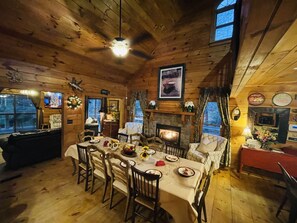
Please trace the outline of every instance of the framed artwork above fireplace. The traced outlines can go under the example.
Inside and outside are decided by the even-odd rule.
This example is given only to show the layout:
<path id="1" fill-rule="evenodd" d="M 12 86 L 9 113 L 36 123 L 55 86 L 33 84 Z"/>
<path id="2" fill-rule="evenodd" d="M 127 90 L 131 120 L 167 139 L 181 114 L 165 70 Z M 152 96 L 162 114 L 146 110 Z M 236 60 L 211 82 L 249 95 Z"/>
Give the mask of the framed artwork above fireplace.
<path id="1" fill-rule="evenodd" d="M 158 85 L 158 99 L 161 100 L 182 100 L 183 98 L 184 91 L 185 69 L 185 64 L 179 64 L 177 65 L 173 65 L 159 68 Z"/>

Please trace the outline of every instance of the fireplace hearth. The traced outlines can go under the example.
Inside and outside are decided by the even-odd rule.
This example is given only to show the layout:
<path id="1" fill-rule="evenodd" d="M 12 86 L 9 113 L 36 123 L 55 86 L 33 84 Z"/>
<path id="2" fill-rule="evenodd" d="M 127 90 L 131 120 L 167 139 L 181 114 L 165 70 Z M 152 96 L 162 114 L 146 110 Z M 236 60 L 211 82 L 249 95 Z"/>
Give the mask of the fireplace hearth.
<path id="1" fill-rule="evenodd" d="M 157 123 L 156 126 L 156 136 L 157 136 L 163 140 L 166 144 L 177 145 L 175 146 L 180 146 L 181 131 L 181 127 L 168 125 L 161 124 Z"/>

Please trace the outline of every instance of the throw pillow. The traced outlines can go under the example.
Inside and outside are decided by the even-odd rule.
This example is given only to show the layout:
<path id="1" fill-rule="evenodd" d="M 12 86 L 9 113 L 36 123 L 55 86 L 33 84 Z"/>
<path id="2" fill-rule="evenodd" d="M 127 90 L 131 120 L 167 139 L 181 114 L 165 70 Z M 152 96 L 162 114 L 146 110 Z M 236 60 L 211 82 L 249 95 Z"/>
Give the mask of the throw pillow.
<path id="1" fill-rule="evenodd" d="M 215 150 L 217 146 L 217 139 L 215 137 L 209 138 L 208 136 L 204 136 L 201 141 L 201 142 L 198 147 L 197 150 L 203 153 L 206 153 L 211 152 Z"/>

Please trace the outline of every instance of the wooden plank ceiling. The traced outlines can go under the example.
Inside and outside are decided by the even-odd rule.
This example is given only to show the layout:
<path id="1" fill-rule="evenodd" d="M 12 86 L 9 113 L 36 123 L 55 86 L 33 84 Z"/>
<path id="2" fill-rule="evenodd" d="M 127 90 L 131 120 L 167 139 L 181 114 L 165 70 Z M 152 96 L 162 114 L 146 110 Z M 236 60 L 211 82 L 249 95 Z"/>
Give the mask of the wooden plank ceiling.
<path id="1" fill-rule="evenodd" d="M 21 61 L 44 66 L 61 71 L 94 77 L 125 84 L 145 63 L 146 59 L 130 54 L 120 61 L 113 55 L 110 49 L 98 51 L 93 49 L 108 48 L 111 40 L 118 36 L 119 20 L 119 0 L 32 0 L 28 1 L 16 0 L 1 0 L 0 5 L 0 58 L 8 65 L 12 65 L 13 61 Z M 130 40 L 132 44 L 132 48 L 153 57 L 153 51 L 158 44 L 174 26 L 183 15 L 193 11 L 193 5 L 199 5 L 193 0 L 187 4 L 181 0 L 144 1 L 138 0 L 122 0 L 122 36 Z"/>
<path id="2" fill-rule="evenodd" d="M 242 91 L 246 92 L 257 91 L 269 91 L 273 92 L 282 91 L 287 91 L 297 92 L 297 38 L 297 0 L 265 0 L 257 1 L 243 0 L 242 15 L 241 40 L 238 60 L 232 88 L 231 97 L 236 98 Z"/>

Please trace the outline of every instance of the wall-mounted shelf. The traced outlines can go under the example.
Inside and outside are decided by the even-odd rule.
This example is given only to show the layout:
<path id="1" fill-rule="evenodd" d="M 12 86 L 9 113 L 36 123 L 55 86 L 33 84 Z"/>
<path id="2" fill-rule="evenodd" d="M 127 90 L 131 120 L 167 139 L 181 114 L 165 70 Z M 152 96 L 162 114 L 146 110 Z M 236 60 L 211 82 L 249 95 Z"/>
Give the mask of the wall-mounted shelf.
<path id="1" fill-rule="evenodd" d="M 150 120 L 154 120 L 154 113 L 165 114 L 176 115 L 180 115 L 181 117 L 181 119 L 182 123 L 185 123 L 185 120 L 187 116 L 190 118 L 190 124 L 192 121 L 192 117 L 196 114 L 194 113 L 188 112 L 176 111 L 160 110 L 146 109 L 145 111 L 148 113 L 150 113 L 150 117 L 149 115 Z"/>

